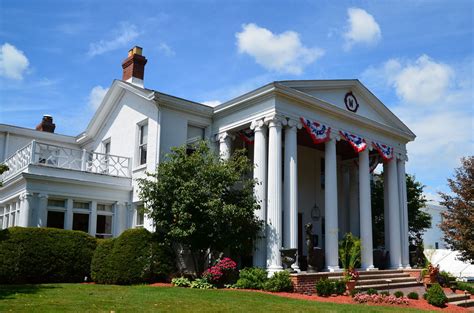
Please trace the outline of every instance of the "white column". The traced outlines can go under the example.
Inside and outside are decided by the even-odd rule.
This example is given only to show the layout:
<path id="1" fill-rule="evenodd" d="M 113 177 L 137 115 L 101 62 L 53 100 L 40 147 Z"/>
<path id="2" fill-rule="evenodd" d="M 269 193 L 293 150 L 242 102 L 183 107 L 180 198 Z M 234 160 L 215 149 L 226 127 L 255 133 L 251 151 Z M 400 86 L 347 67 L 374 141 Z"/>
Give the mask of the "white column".
<path id="1" fill-rule="evenodd" d="M 37 209 L 38 207 L 37 214 L 37 227 L 46 227 L 47 225 L 47 209 L 48 195 L 46 194 L 39 194 L 38 197 L 38 204 Z"/>
<path id="2" fill-rule="evenodd" d="M 352 164 L 349 169 L 349 195 L 350 217 L 350 230 L 353 235 L 359 237 L 360 235 L 360 218 L 359 205 L 358 182 L 358 171 L 356 165 Z"/>
<path id="3" fill-rule="evenodd" d="M 339 271 L 338 260 L 338 219 L 337 172 L 336 145 L 336 139 L 331 139 L 325 143 L 325 233 L 325 258 L 327 271 Z"/>
<path id="4" fill-rule="evenodd" d="M 118 203 L 114 204 L 114 212 L 115 222 L 113 226 L 114 230 L 114 236 L 119 236 L 127 227 L 127 216 L 128 212 L 126 203 Z"/>
<path id="5" fill-rule="evenodd" d="M 285 144 L 284 167 L 284 206 L 283 210 L 284 214 L 284 248 L 298 248 L 298 199 L 297 152 L 297 129 L 301 127 L 298 122 L 290 119 L 285 130 Z M 299 270 L 298 261 L 297 259 L 296 262 L 292 265 L 292 269 Z"/>
<path id="6" fill-rule="evenodd" d="M 24 227 L 28 227 L 33 226 L 32 216 L 34 203 L 34 197 L 32 193 L 26 193 L 20 196 L 20 226 Z"/>
<path id="7" fill-rule="evenodd" d="M 269 131 L 268 162 L 268 178 L 267 215 L 267 267 L 270 275 L 282 269 L 281 263 L 280 250 L 282 243 L 282 239 L 281 235 L 282 229 L 282 145 L 282 137 L 281 130 L 285 121 L 275 116 L 265 119 L 268 124 Z"/>
<path id="8" fill-rule="evenodd" d="M 401 256 L 401 252 L 400 219 L 400 212 L 398 188 L 397 161 L 393 159 L 387 163 L 388 175 L 388 195 L 389 217 L 390 222 L 389 226 L 390 240 L 390 249 L 389 253 L 390 257 L 390 264 L 391 268 L 395 269 L 402 268 Z"/>
<path id="9" fill-rule="evenodd" d="M 398 175 L 399 187 L 399 199 L 400 211 L 401 239 L 402 247 L 401 245 L 402 264 L 404 268 L 410 268 L 409 252 L 408 219 L 407 196 L 407 191 L 405 169 L 405 159 L 398 159 L 397 162 Z"/>
<path id="10" fill-rule="evenodd" d="M 90 205 L 91 205 L 90 215 L 89 222 L 89 234 L 94 237 L 96 236 L 97 220 L 97 201 L 91 201 Z"/>
<path id="11" fill-rule="evenodd" d="M 230 158 L 232 141 L 234 137 L 227 132 L 223 132 L 218 135 L 217 138 L 219 142 L 219 152 L 222 159 L 226 160 Z"/>
<path id="12" fill-rule="evenodd" d="M 69 198 L 66 201 L 66 207 L 65 222 L 65 226 L 64 228 L 68 230 L 72 230 L 73 222 L 73 200 Z"/>
<path id="13" fill-rule="evenodd" d="M 371 195 L 370 178 L 369 155 L 369 150 L 367 147 L 365 150 L 359 153 L 359 193 L 360 221 L 361 255 L 361 265 L 363 269 L 368 270 L 374 269 L 373 260 L 372 224 L 371 209 Z"/>
<path id="14" fill-rule="evenodd" d="M 255 243 L 255 250 L 253 256 L 253 265 L 262 268 L 266 268 L 266 237 L 265 239 L 266 210 L 267 202 L 266 204 L 267 168 L 267 142 L 266 127 L 263 120 L 259 120 L 252 123 L 250 128 L 254 130 L 255 137 L 254 146 L 254 179 L 256 179 L 257 183 L 254 190 L 256 198 L 260 205 L 260 209 L 256 213 L 257 217 L 264 222 L 264 224 L 261 232 L 259 235 L 263 238 L 258 238 Z"/>
<path id="15" fill-rule="evenodd" d="M 385 251 L 390 251 L 390 237 L 389 222 L 390 224 L 389 216 L 389 212 L 388 191 L 388 168 L 387 163 L 383 162 L 383 181 L 384 209 L 384 235 L 385 247 Z"/>

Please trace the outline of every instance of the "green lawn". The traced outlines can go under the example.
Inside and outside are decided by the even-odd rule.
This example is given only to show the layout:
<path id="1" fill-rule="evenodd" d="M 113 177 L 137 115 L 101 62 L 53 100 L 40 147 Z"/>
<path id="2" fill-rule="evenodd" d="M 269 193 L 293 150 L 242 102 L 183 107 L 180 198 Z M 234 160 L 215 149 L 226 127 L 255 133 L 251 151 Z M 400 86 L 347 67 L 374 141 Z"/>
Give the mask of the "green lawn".
<path id="1" fill-rule="evenodd" d="M 47 284 L 43 285 L 6 285 L 0 286 L 0 312 L 112 312 L 183 312 L 365 312 L 415 312 L 416 310 L 399 307 L 394 308 L 376 307 L 356 304 L 352 305 L 345 305 L 290 299 L 264 294 L 240 291 L 218 290 L 203 290 L 176 288 L 141 286 L 83 285 L 79 284 Z"/>

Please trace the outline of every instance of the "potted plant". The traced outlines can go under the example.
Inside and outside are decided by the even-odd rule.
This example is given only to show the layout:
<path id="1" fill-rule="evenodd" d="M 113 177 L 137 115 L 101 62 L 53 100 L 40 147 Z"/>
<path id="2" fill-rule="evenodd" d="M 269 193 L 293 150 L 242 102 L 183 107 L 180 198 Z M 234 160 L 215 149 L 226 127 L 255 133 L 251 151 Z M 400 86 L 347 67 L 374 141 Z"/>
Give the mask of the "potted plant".
<path id="1" fill-rule="evenodd" d="M 428 268 L 423 269 L 422 272 L 423 279 L 423 283 L 425 286 L 425 287 L 429 285 L 437 282 L 437 278 L 439 271 L 439 265 L 437 266 L 432 266 L 434 265 L 430 263 L 428 266 Z"/>
<path id="2" fill-rule="evenodd" d="M 359 274 L 358 271 L 352 268 L 345 272 L 346 289 L 347 288 L 348 293 L 350 294 L 353 289 L 354 291 L 358 278 L 359 278 Z"/>

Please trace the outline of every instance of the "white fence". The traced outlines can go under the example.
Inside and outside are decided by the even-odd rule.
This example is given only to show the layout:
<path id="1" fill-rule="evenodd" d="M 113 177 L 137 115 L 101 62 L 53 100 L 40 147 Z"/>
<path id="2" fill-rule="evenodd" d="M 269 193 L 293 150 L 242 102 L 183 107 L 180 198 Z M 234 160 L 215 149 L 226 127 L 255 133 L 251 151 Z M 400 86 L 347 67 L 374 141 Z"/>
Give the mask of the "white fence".
<path id="1" fill-rule="evenodd" d="M 3 163 L 10 169 L 0 176 L 0 182 L 24 170 L 30 164 L 87 172 L 122 177 L 131 177 L 131 159 L 127 157 L 118 156 L 68 148 L 44 143 L 33 141 L 26 146 L 20 149 Z"/>

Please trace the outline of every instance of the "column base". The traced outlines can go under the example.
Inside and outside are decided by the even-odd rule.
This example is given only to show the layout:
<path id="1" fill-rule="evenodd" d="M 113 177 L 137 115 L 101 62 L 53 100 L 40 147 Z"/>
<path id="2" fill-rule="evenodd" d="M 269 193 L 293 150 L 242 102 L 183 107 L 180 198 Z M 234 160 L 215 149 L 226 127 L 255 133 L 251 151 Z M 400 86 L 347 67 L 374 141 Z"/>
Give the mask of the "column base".
<path id="1" fill-rule="evenodd" d="M 411 265 L 409 264 L 405 265 L 402 267 L 405 269 L 412 269 Z"/>
<path id="2" fill-rule="evenodd" d="M 364 265 L 361 269 L 364 271 L 376 271 L 380 269 L 376 268 L 372 265 L 365 267 Z"/>
<path id="3" fill-rule="evenodd" d="M 344 270 L 342 269 L 338 266 L 329 266 L 323 271 L 328 272 L 341 272 Z"/>
<path id="4" fill-rule="evenodd" d="M 403 270 L 404 268 L 401 264 L 398 266 L 391 267 L 388 269 L 393 270 Z"/>
<path id="5" fill-rule="evenodd" d="M 274 273 L 278 272 L 283 271 L 283 267 L 281 266 L 275 265 L 271 265 L 271 266 L 267 268 L 268 276 L 268 277 L 272 277 Z"/>

